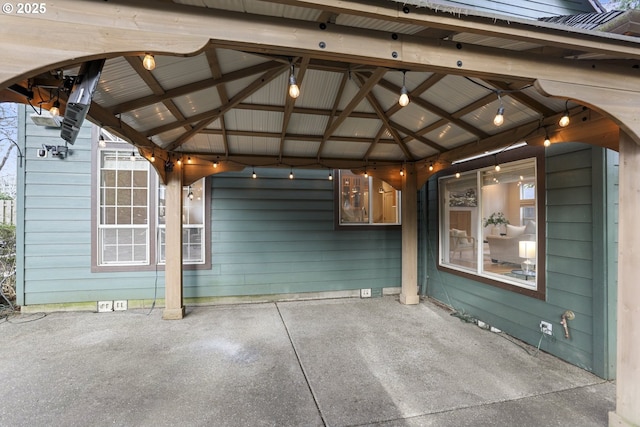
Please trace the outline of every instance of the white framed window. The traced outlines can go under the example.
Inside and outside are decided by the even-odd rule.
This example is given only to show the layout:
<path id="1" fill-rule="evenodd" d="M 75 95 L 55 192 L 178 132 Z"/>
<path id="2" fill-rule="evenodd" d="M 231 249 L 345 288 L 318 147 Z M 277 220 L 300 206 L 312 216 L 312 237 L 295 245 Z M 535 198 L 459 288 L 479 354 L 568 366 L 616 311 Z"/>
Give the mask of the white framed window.
<path id="1" fill-rule="evenodd" d="M 183 262 L 191 264 L 203 264 L 205 261 L 204 235 L 205 223 L 205 199 L 204 178 L 189 186 L 183 188 L 182 192 L 183 198 Z M 161 184 L 158 189 L 158 196 L 157 200 L 158 212 L 158 262 L 162 264 L 166 263 L 165 252 L 165 233 L 166 229 L 165 216 L 165 199 L 166 187 Z"/>
<path id="2" fill-rule="evenodd" d="M 95 211 L 93 232 L 92 271 L 143 269 L 165 264 L 165 186 L 160 183 L 158 175 L 150 163 L 135 152 L 128 143 L 113 137 L 105 142 L 104 147 L 96 148 L 94 175 L 96 185 L 92 205 Z M 189 186 L 183 187 L 183 264 L 197 269 L 210 268 L 211 262 L 208 255 L 210 251 L 207 230 L 210 219 L 210 204 L 205 177 Z"/>
<path id="3" fill-rule="evenodd" d="M 149 211 L 148 206 L 149 166 L 146 161 L 132 160 L 131 151 L 117 150 L 100 150 L 100 156 L 99 191 L 98 258 L 99 265 L 144 265 L 149 263 Z"/>
<path id="4" fill-rule="evenodd" d="M 540 254 L 538 238 L 538 222 L 539 199 L 537 169 L 537 158 L 528 158 L 503 164 L 498 172 L 493 166 L 467 171 L 455 176 L 447 176 L 439 178 L 440 212 L 440 250 L 439 265 L 462 273 L 474 275 L 507 285 L 535 292 L 539 289 L 540 276 L 537 267 Z"/>
<path id="5" fill-rule="evenodd" d="M 346 170 L 340 170 L 338 174 L 339 180 L 338 186 L 339 194 L 339 225 L 344 226 L 373 225 L 401 225 L 400 209 L 401 193 L 386 182 L 371 176 L 358 175 Z"/>

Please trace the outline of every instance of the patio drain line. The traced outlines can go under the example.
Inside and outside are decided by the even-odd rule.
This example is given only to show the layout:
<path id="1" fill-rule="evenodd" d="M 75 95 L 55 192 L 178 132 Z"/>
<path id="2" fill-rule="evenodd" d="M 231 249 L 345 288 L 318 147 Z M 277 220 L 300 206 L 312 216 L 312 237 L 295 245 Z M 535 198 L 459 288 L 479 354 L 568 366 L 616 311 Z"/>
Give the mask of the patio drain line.
<path id="1" fill-rule="evenodd" d="M 324 426 L 327 426 L 327 422 L 325 419 L 320 407 L 317 397 L 309 380 L 307 373 L 301 360 L 300 356 L 292 338 L 286 323 L 280 310 L 278 303 L 274 303 L 277 310 L 283 325 L 292 348 L 296 357 L 297 361 L 302 373 L 308 388 L 313 398 L 315 405 L 320 416 L 322 420 Z"/>

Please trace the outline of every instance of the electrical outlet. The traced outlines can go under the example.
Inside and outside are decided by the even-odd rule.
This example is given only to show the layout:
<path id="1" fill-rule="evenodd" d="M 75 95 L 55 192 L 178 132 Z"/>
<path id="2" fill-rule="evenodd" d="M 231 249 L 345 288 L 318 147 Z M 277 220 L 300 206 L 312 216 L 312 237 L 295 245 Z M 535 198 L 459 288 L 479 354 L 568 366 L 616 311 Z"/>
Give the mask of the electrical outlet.
<path id="1" fill-rule="evenodd" d="M 113 311 L 113 301 L 98 301 L 97 306 L 98 312 L 109 312 Z"/>
<path id="2" fill-rule="evenodd" d="M 116 300 L 115 302 L 114 300 L 113 307 L 114 311 L 123 311 L 127 310 L 127 305 L 128 307 L 127 300 Z"/>
<path id="3" fill-rule="evenodd" d="M 371 296 L 371 289 L 369 288 L 365 289 L 361 289 L 360 292 L 360 297 L 363 298 L 370 298 Z"/>
<path id="4" fill-rule="evenodd" d="M 552 324 L 548 322 L 544 321 L 541 321 L 540 324 L 540 331 L 547 335 L 553 335 L 552 330 Z"/>

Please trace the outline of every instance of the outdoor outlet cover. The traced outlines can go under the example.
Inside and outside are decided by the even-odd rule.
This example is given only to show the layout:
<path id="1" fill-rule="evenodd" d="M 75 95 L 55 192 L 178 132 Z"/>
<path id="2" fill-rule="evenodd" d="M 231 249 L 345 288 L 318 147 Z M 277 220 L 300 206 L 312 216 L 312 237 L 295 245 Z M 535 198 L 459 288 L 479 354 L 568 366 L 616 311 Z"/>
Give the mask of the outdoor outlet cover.
<path id="1" fill-rule="evenodd" d="M 543 333 L 548 335 L 552 335 L 552 324 L 548 322 L 544 321 L 541 321 L 540 324 L 540 329 Z"/>
<path id="2" fill-rule="evenodd" d="M 367 289 L 361 289 L 360 292 L 360 297 L 363 298 L 367 298 L 371 297 L 371 289 L 369 288 Z"/>
<path id="3" fill-rule="evenodd" d="M 128 303 L 127 300 L 116 300 L 118 301 L 114 301 L 114 306 L 113 304 L 114 311 L 123 311 L 127 310 Z"/>
<path id="4" fill-rule="evenodd" d="M 113 311 L 113 301 L 98 301 L 97 305 L 98 311 L 99 312 L 109 312 Z"/>

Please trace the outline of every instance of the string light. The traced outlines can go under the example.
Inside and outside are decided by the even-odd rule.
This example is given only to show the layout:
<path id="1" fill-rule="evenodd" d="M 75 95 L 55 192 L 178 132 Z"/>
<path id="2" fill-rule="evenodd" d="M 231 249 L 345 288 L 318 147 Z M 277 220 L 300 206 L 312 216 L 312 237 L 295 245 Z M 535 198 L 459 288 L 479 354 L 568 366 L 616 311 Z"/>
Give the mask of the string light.
<path id="1" fill-rule="evenodd" d="M 401 175 L 399 176 L 404 176 L 404 172 L 403 168 L 401 168 L 399 174 Z"/>
<path id="2" fill-rule="evenodd" d="M 498 99 L 500 103 L 500 105 L 494 118 L 493 122 L 495 126 L 501 126 L 504 122 L 504 115 L 505 109 L 502 103 L 502 100 L 499 93 L 498 95 Z"/>
<path id="3" fill-rule="evenodd" d="M 136 156 L 134 151 L 132 151 L 130 157 L 130 161 L 135 162 L 136 160 Z"/>
<path id="4" fill-rule="evenodd" d="M 253 169 L 252 174 L 252 178 L 255 179 L 257 178 L 257 173 L 256 175 L 255 169 Z"/>
<path id="5" fill-rule="evenodd" d="M 333 181 L 333 176 L 331 171 L 330 171 L 328 176 L 328 180 L 331 181 Z"/>
<path id="6" fill-rule="evenodd" d="M 191 191 L 191 186 L 189 186 L 189 190 L 188 195 L 189 200 L 193 200 L 194 196 L 192 189 Z"/>
<path id="7" fill-rule="evenodd" d="M 105 139 L 103 135 L 100 135 L 99 138 L 98 144 L 100 148 L 104 148 L 106 147 L 106 143 Z"/>
<path id="8" fill-rule="evenodd" d="M 291 73 L 289 79 L 289 96 L 294 99 L 298 98 L 300 94 L 300 90 L 297 84 L 297 82 L 294 73 L 295 69 L 294 65 L 290 60 L 291 68 Z"/>
<path id="9" fill-rule="evenodd" d="M 565 110 L 563 115 L 560 119 L 558 123 L 560 127 L 565 127 L 569 125 L 570 121 L 569 113 L 568 108 L 568 99 L 565 103 Z"/>
<path id="10" fill-rule="evenodd" d="M 456 172 L 455 176 L 456 178 L 460 178 L 461 175 L 460 172 Z"/>
<path id="11" fill-rule="evenodd" d="M 368 172 L 367 171 L 366 167 L 365 166 L 364 173 L 364 178 L 368 178 L 369 176 Z"/>
<path id="12" fill-rule="evenodd" d="M 290 180 L 294 179 L 294 175 L 292 169 L 290 171 L 289 178 Z"/>
<path id="13" fill-rule="evenodd" d="M 430 162 L 429 169 L 428 167 L 429 171 L 433 171 L 434 169 L 434 167 L 433 162 Z"/>
<path id="14" fill-rule="evenodd" d="M 213 164 L 213 168 L 218 168 L 218 164 L 219 165 L 217 161 L 214 161 Z"/>
<path id="15" fill-rule="evenodd" d="M 403 71 L 403 80 L 402 87 L 400 92 L 400 96 L 398 102 L 400 106 L 404 107 L 408 105 L 410 101 L 408 94 L 408 91 L 406 87 L 406 71 Z"/>
<path id="16" fill-rule="evenodd" d="M 155 155 L 153 150 L 150 158 L 151 163 L 152 162 L 155 162 L 156 158 L 155 160 Z"/>
<path id="17" fill-rule="evenodd" d="M 59 100 L 56 99 L 56 101 L 54 101 L 53 105 L 49 111 L 52 116 L 55 117 L 59 116 L 60 114 L 60 109 L 59 111 L 60 104 Z"/>
<path id="18" fill-rule="evenodd" d="M 545 129 L 545 137 L 544 144 L 543 142 L 544 147 L 549 147 L 551 144 L 551 142 L 548 135 L 547 131 Z"/>
<path id="19" fill-rule="evenodd" d="M 146 53 L 143 60 L 143 65 L 146 70 L 150 71 L 154 69 L 155 69 L 156 64 L 155 63 L 155 59 L 153 55 Z"/>
<path id="20" fill-rule="evenodd" d="M 181 156 L 177 158 L 177 164 L 180 165 L 182 164 Z"/>
<path id="21" fill-rule="evenodd" d="M 192 162 L 191 158 L 192 157 L 188 156 L 187 163 L 191 164 Z"/>

